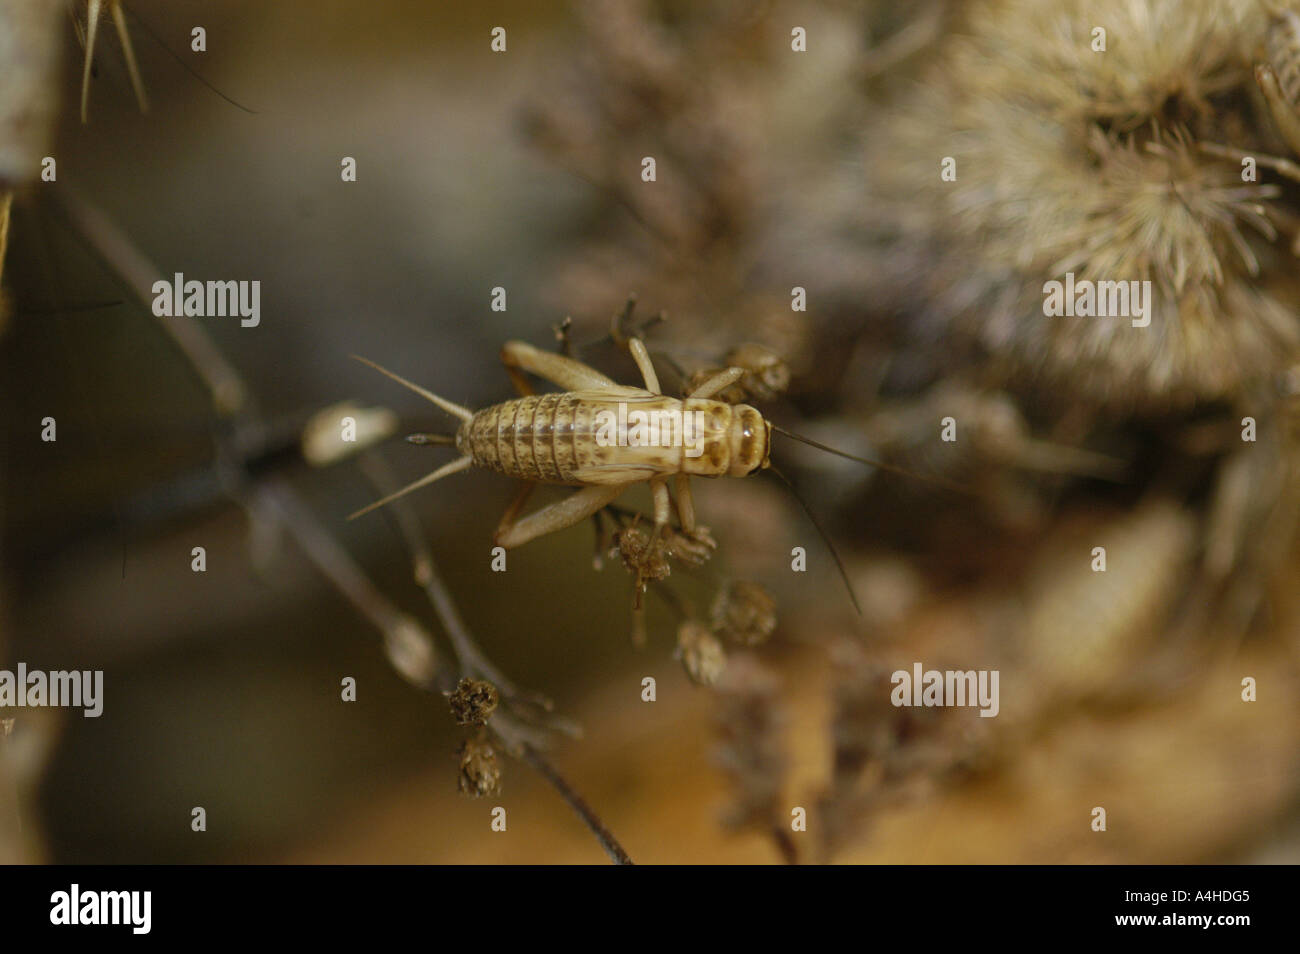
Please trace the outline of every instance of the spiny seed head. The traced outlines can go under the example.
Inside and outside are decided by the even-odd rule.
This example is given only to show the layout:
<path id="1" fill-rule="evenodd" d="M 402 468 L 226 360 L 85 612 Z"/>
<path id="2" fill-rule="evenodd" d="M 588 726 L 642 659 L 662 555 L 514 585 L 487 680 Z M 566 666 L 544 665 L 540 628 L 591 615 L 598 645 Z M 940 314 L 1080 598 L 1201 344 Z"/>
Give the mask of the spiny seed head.
<path id="1" fill-rule="evenodd" d="M 770 637 L 776 626 L 776 601 L 766 589 L 755 583 L 747 581 L 734 581 L 717 594 L 711 610 L 711 617 L 715 633 L 744 645 L 754 646 L 763 643 Z"/>
<path id="2" fill-rule="evenodd" d="M 727 659 L 725 650 L 721 642 L 702 623 L 687 620 L 678 628 L 678 654 L 690 679 L 698 685 L 713 686 L 725 670 Z"/>
<path id="3" fill-rule="evenodd" d="M 461 678 L 455 691 L 449 694 L 450 709 L 459 726 L 473 726 L 485 724 L 495 710 L 499 702 L 499 694 L 494 685 L 484 680 L 465 678 Z"/>
<path id="4" fill-rule="evenodd" d="M 468 739 L 463 744 L 460 750 L 459 790 L 464 794 L 477 798 L 500 794 L 501 789 L 501 772 L 496 752 L 490 743 L 483 739 Z"/>

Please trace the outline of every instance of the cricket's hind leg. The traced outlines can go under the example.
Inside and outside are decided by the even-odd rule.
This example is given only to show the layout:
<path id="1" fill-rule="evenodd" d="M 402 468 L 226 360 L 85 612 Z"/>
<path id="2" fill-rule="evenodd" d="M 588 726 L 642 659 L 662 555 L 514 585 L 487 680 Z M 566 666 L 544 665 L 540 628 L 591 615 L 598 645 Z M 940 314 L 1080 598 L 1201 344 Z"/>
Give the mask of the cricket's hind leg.
<path id="1" fill-rule="evenodd" d="M 522 492 L 505 514 L 495 536 L 496 544 L 507 549 L 515 548 L 541 536 L 569 527 L 590 516 L 611 503 L 629 488 L 631 484 L 590 485 L 560 500 L 547 505 L 523 518 L 517 518 L 518 511 L 522 509 L 526 496 Z"/>
<path id="2" fill-rule="evenodd" d="M 583 390 L 618 386 L 612 379 L 584 363 L 557 353 L 544 351 L 522 341 L 512 340 L 505 343 L 501 352 L 501 359 L 517 390 L 525 396 L 535 393 L 524 372 L 530 373 L 564 390 Z"/>

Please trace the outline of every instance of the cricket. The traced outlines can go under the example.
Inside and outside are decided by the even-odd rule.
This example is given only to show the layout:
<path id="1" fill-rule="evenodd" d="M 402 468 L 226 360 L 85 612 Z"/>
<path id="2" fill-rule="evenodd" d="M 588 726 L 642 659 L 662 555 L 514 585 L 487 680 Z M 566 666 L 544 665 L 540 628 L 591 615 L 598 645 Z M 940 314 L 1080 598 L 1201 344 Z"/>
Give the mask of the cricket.
<path id="1" fill-rule="evenodd" d="M 518 339 L 505 342 L 500 359 L 520 396 L 475 412 L 454 403 L 365 358 L 353 356 L 462 421 L 455 435 L 415 434 L 406 439 L 414 444 L 453 445 L 460 456 L 425 476 L 350 515 L 352 520 L 446 477 L 476 466 L 524 481 L 522 489 L 503 515 L 494 537 L 495 544 L 510 549 L 571 526 L 603 510 L 635 485 L 649 482 L 654 509 L 649 549 L 653 550 L 667 534 L 674 509 L 686 548 L 705 555 L 716 546 L 706 527 L 698 525 L 690 483 L 691 477 L 745 477 L 766 469 L 794 488 L 771 464 L 772 433 L 780 433 L 830 453 L 871 466 L 894 469 L 882 463 L 843 452 L 780 428 L 753 406 L 717 399 L 753 371 L 741 366 L 726 367 L 693 384 L 683 400 L 663 394 L 650 352 L 641 336 L 619 331 L 631 308 L 615 317 L 611 338 L 626 345 L 643 379 L 644 387 L 620 385 L 600 371 L 566 354 L 545 351 Z M 678 428 L 675 442 L 640 438 L 627 426 L 629 406 L 648 418 L 693 422 L 693 429 Z M 567 497 L 521 517 L 531 493 L 539 483 L 581 488 Z M 835 547 L 806 503 L 794 494 L 826 542 L 856 610 L 861 611 Z M 539 395 L 525 375 L 531 374 L 564 390 Z M 610 421 L 617 421 L 616 433 L 600 440 Z"/>

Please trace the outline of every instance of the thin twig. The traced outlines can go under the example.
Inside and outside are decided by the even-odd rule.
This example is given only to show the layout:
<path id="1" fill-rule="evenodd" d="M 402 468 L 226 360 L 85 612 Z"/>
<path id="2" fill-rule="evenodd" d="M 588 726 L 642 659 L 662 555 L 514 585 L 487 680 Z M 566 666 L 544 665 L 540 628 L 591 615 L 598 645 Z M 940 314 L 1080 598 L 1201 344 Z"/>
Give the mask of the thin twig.
<path id="1" fill-rule="evenodd" d="M 411 554 L 416 581 L 425 591 L 435 612 L 451 640 L 463 674 L 474 675 L 494 682 L 507 700 L 520 699 L 519 691 L 482 653 L 439 575 L 417 518 L 406 500 L 397 500 L 389 508 Z M 549 782 L 582 820 L 616 864 L 632 864 L 631 858 L 585 800 L 544 757 L 539 748 L 544 738 L 506 712 L 500 710 L 488 721 L 488 727 L 501 742 L 506 751 L 528 764 Z M 368 452 L 361 457 L 363 470 L 382 494 L 396 483 L 382 457 L 377 452 Z M 577 735 L 577 725 L 550 715 L 546 725 Z"/>
<path id="2" fill-rule="evenodd" d="M 518 755 L 550 783 L 588 827 L 614 863 L 620 865 L 631 865 L 635 863 L 582 797 L 569 784 L 553 765 L 537 750 L 525 742 Z"/>
<path id="3" fill-rule="evenodd" d="M 405 678 L 424 688 L 431 688 L 436 672 L 432 637 L 385 596 L 291 487 L 281 479 L 247 480 L 238 465 L 239 454 L 227 452 L 229 436 L 219 438 L 217 470 L 230 496 L 257 516 L 269 513 L 290 532 L 314 567 L 387 639 L 390 661 Z M 160 274 L 119 228 L 91 205 L 60 190 L 61 206 L 70 222 L 95 253 L 147 304 L 151 302 L 153 284 Z M 251 414 L 250 391 L 236 370 L 226 361 L 197 322 L 163 319 L 162 325 L 206 385 L 217 413 L 223 417 Z M 631 859 L 583 799 L 541 755 L 536 746 L 539 739 L 535 731 L 498 712 L 491 728 L 507 749 L 544 776 L 586 824 L 615 863 L 631 863 Z M 403 535 L 416 546 L 416 573 L 464 668 L 472 666 L 501 678 L 501 674 L 482 656 L 436 571 L 416 523 L 408 523 Z M 423 666 L 403 667 L 392 651 L 405 643 L 426 652 L 427 675 L 421 679 Z"/>
<path id="4" fill-rule="evenodd" d="M 154 283 L 165 279 L 160 271 L 112 221 L 93 205 L 63 187 L 52 192 L 53 200 L 91 248 L 128 286 L 141 302 L 152 309 Z M 241 377 L 213 344 L 200 323 L 179 318 L 160 317 L 160 326 L 181 351 L 204 384 L 219 417 L 232 417 L 246 408 L 249 392 Z"/>

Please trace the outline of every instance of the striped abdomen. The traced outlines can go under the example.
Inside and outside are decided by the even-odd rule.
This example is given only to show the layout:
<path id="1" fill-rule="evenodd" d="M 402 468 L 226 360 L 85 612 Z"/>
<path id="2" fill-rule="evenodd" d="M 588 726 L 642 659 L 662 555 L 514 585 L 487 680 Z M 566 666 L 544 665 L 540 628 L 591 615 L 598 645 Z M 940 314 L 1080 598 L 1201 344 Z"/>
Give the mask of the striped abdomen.
<path id="1" fill-rule="evenodd" d="M 747 473 L 766 459 L 767 432 L 756 410 L 715 401 L 674 399 L 627 386 L 537 395 L 508 401 L 479 411 L 461 427 L 456 437 L 457 448 L 477 465 L 513 477 L 534 482 L 577 485 L 626 483 L 684 472 L 708 476 Z M 648 420 L 651 426 L 639 427 L 638 420 Z"/>

